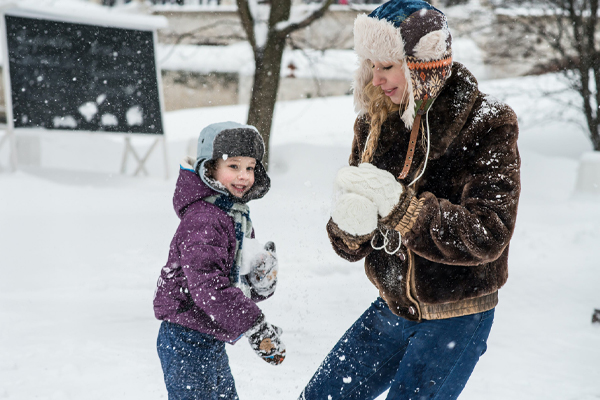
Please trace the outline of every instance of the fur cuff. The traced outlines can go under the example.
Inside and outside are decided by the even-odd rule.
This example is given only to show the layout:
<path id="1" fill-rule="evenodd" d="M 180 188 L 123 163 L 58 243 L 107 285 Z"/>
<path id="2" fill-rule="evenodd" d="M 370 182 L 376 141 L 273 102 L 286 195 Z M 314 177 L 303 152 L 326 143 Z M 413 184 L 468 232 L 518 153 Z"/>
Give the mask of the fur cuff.
<path id="1" fill-rule="evenodd" d="M 380 219 L 379 222 L 384 225 L 391 229 L 395 227 L 404 215 L 410 203 L 411 198 L 415 196 L 415 192 L 412 188 L 408 188 L 402 183 L 403 189 L 402 193 L 400 196 L 397 204 L 393 208 L 389 214 L 385 217 Z"/>
<path id="2" fill-rule="evenodd" d="M 364 235 L 353 235 L 348 233 L 343 230 L 337 225 L 333 219 L 330 219 L 327 225 L 327 229 L 332 239 L 334 238 L 340 240 L 333 244 L 339 247 L 342 247 L 339 241 L 343 241 L 343 249 L 345 253 L 353 253 L 357 251 L 359 247 L 371 240 L 374 234 L 374 231 Z M 370 243 L 369 248 L 370 250 Z M 352 246 L 353 248 L 349 247 Z"/>
<path id="3" fill-rule="evenodd" d="M 380 223 L 399 232 L 403 235 L 412 229 L 412 227 L 422 207 L 422 201 L 416 197 L 414 190 L 405 188 L 396 206 L 395 206 L 387 217 L 380 219 Z"/>
<path id="4" fill-rule="evenodd" d="M 423 204 L 423 200 L 420 200 L 415 197 L 413 197 L 403 217 L 395 227 L 395 229 L 402 235 L 404 235 L 411 230 L 422 208 Z"/>

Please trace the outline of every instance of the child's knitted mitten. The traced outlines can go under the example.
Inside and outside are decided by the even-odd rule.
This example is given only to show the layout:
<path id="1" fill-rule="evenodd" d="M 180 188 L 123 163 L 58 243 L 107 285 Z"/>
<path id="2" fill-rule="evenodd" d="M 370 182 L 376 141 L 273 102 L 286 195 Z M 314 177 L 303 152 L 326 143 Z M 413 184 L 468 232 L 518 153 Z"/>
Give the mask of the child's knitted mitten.
<path id="1" fill-rule="evenodd" d="M 275 326 L 267 322 L 263 314 L 262 313 L 253 326 L 245 334 L 249 341 L 250 345 L 257 355 L 267 362 L 274 365 L 279 365 L 284 361 L 286 353 L 286 349 L 280 338 L 282 332 L 281 328 Z"/>
<path id="2" fill-rule="evenodd" d="M 342 168 L 338 173 L 335 180 L 335 186 L 338 191 L 353 193 L 363 196 L 372 201 L 377 207 L 378 212 L 381 217 L 386 217 L 398 202 L 403 191 L 403 187 L 392 174 L 387 171 L 378 168 L 368 163 L 363 163 L 356 167 L 351 166 Z"/>
<path id="3" fill-rule="evenodd" d="M 267 297 L 274 293 L 277 284 L 278 266 L 278 262 L 274 243 L 271 241 L 265 244 L 263 251 L 255 255 L 253 262 L 254 265 L 248 276 L 249 283 L 260 296 Z"/>

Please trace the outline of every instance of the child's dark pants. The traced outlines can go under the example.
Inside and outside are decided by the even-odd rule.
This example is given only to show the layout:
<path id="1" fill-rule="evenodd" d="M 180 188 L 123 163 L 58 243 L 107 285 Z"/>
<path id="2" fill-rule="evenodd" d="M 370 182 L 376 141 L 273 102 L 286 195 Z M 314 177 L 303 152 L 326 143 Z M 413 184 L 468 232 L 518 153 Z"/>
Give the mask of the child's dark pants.
<path id="1" fill-rule="evenodd" d="M 157 348 L 163 371 L 169 400 L 238 400 L 233 377 L 229 365 L 224 343 L 210 336 L 177 324 L 163 321 L 160 328 L 157 341 Z"/>

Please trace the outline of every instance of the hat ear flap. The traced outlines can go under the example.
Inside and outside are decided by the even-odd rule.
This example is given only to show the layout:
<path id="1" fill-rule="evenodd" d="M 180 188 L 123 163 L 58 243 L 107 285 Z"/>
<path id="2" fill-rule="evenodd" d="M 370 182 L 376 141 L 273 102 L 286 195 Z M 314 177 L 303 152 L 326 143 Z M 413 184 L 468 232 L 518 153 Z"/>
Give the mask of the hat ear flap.
<path id="1" fill-rule="evenodd" d="M 354 74 L 354 79 L 353 88 L 355 112 L 361 115 L 367 112 L 369 105 L 369 100 L 365 92 L 365 88 L 372 79 L 372 66 L 370 61 L 363 59 Z"/>
<path id="2" fill-rule="evenodd" d="M 443 58 L 447 50 L 447 38 L 448 36 L 447 31 L 439 30 L 428 33 L 421 38 L 414 48 L 414 54 L 417 59 L 428 61 L 431 60 L 437 60 Z"/>
<path id="3" fill-rule="evenodd" d="M 402 108 L 400 108 L 401 118 L 404 122 L 408 130 L 412 129 L 412 127 L 416 112 L 415 108 L 416 102 L 415 104 L 414 92 L 413 87 L 412 74 L 405 59 L 403 63 L 403 68 L 407 87 L 407 91 L 408 103 L 406 110 L 402 114 Z"/>

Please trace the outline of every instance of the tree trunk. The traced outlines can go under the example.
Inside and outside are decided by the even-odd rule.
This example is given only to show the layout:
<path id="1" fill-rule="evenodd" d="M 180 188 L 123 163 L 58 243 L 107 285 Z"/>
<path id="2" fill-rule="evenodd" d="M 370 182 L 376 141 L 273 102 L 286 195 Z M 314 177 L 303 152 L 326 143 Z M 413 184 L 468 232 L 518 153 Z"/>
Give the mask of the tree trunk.
<path id="1" fill-rule="evenodd" d="M 600 90 L 597 89 L 600 88 L 600 66 L 598 65 L 598 61 L 599 55 L 595 53 L 593 71 L 594 82 L 596 89 L 594 94 L 595 94 L 594 104 L 597 106 L 595 111 L 593 125 L 591 126 L 588 125 L 590 137 L 594 151 L 600 151 Z"/>
<path id="2" fill-rule="evenodd" d="M 268 31 L 266 43 L 262 43 L 260 34 L 263 27 L 256 31 L 256 22 L 265 24 L 264 20 L 255 21 L 252 8 L 247 0 L 236 0 L 239 15 L 249 42 L 253 49 L 255 61 L 255 72 L 247 123 L 256 127 L 262 135 L 265 145 L 265 155 L 263 161 L 264 166 L 268 169 L 269 157 L 269 146 L 273 115 L 278 91 L 282 58 L 286 42 L 286 37 L 296 30 L 304 28 L 323 16 L 333 0 L 324 0 L 320 8 L 299 22 L 290 23 L 278 29 L 278 24 L 289 20 L 292 0 L 264 0 L 269 4 Z"/>
<path id="3" fill-rule="evenodd" d="M 261 134 L 265 143 L 265 155 L 263 161 L 265 168 L 268 168 L 269 158 L 269 142 L 275 106 L 279 85 L 282 57 L 285 45 L 285 37 L 281 37 L 275 33 L 271 33 L 268 38 L 267 45 L 262 49 L 255 51 L 255 72 L 251 98 L 248 115 L 247 123 L 256 127 Z"/>
<path id="4" fill-rule="evenodd" d="M 591 139 L 594 151 L 600 151 L 600 133 L 597 129 L 595 133 L 594 131 L 591 136 Z"/>

